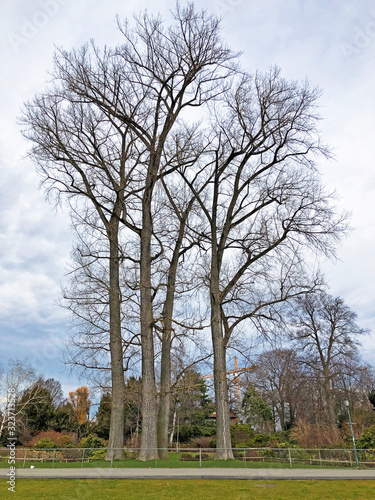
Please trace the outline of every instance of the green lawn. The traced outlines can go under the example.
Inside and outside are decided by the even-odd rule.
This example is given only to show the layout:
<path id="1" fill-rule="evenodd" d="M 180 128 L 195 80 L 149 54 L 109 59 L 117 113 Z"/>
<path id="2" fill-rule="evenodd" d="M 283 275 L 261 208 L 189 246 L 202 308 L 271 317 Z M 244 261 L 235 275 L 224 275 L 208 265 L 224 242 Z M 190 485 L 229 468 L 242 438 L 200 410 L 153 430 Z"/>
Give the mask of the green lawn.
<path id="1" fill-rule="evenodd" d="M 0 497 L 27 500 L 51 499 L 56 500 L 85 500 L 89 499 L 134 500 L 142 499 L 153 500 L 182 500 L 194 498 L 208 500 L 246 500 L 251 499 L 272 500 L 300 500 L 318 499 L 347 500 L 353 499 L 360 500 L 369 500 L 375 497 L 375 481 L 290 481 L 212 480 L 86 480 L 16 479 L 16 493 L 8 492 L 5 480 L 0 480 Z"/>
<path id="2" fill-rule="evenodd" d="M 174 453 L 169 453 L 169 460 L 155 460 L 143 462 L 141 461 L 128 459 L 124 460 L 115 460 L 112 467 L 125 468 L 199 468 L 199 460 L 191 461 L 179 461 L 180 454 Z M 201 461 L 202 468 L 210 468 L 214 467 L 223 468 L 290 468 L 289 462 L 256 461 L 230 460 L 217 460 L 213 459 Z M 25 468 L 30 468 L 31 464 L 36 468 L 52 468 L 111 467 L 111 462 L 103 460 L 87 461 L 82 462 L 80 461 L 71 462 L 33 461 L 25 461 Z M 307 461 L 293 462 L 293 468 L 320 468 L 319 463 L 311 463 Z M 327 463 L 322 466 L 329 468 L 345 467 L 345 464 L 337 465 L 331 463 Z M 9 468 L 7 461 L 0 461 L 0 468 Z M 23 461 L 17 461 L 16 468 L 23 468 Z"/>

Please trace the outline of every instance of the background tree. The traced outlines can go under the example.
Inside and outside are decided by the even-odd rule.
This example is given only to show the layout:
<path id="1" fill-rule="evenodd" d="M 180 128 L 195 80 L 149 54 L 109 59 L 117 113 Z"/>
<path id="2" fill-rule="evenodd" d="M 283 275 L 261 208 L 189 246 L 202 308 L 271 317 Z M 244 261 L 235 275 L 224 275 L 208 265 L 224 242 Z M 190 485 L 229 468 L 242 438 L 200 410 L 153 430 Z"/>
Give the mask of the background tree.
<path id="1" fill-rule="evenodd" d="M 18 412 L 24 428 L 27 434 L 33 435 L 39 431 L 45 431 L 52 427 L 53 425 L 57 410 L 63 401 L 63 395 L 60 382 L 53 379 L 44 380 L 41 376 L 32 386 L 25 389 L 18 397 L 16 403 L 16 411 Z"/>
<path id="2" fill-rule="evenodd" d="M 69 397 L 67 401 L 72 406 L 78 422 L 81 425 L 87 422 L 89 418 L 89 414 L 91 405 L 91 402 L 89 398 L 89 389 L 85 386 L 83 386 L 69 393 Z"/>
<path id="3" fill-rule="evenodd" d="M 96 414 L 96 426 L 95 431 L 98 436 L 103 439 L 108 440 L 110 427 L 111 404 L 112 400 L 110 391 L 102 394 L 99 405 L 98 410 Z"/>
<path id="4" fill-rule="evenodd" d="M 7 427 L 10 405 L 16 405 L 12 408 L 15 418 L 15 425 L 18 432 L 25 431 L 26 429 L 25 409 L 40 404 L 44 405 L 46 398 L 46 393 L 41 386 L 36 385 L 39 379 L 35 371 L 26 361 L 14 360 L 10 360 L 7 365 L 1 368 L 0 375 L 0 395 L 1 393 L 0 408 L 1 412 L 0 419 L 0 438 L 2 438 Z M 34 391 L 29 389 L 36 386 Z"/>
<path id="5" fill-rule="evenodd" d="M 356 354 L 358 343 L 358 337 L 367 332 L 356 324 L 356 314 L 338 297 L 334 298 L 326 293 L 321 293 L 297 298 L 290 313 L 291 321 L 290 337 L 294 343 L 296 349 L 304 353 L 304 363 L 314 372 L 317 381 L 320 385 L 323 392 L 326 421 L 331 425 L 336 425 L 337 421 L 336 406 L 334 391 L 338 376 L 341 371 L 344 359 L 352 358 Z"/>
<path id="6" fill-rule="evenodd" d="M 307 407 L 307 402 L 310 392 L 307 388 L 309 384 L 308 374 L 303 364 L 296 351 L 292 349 L 283 349 L 279 348 L 264 352 L 257 357 L 255 362 L 256 368 L 249 377 L 263 399 L 273 411 L 275 418 L 278 422 L 282 430 L 286 430 L 292 426 L 297 417 L 301 417 L 301 410 Z"/>
<path id="7" fill-rule="evenodd" d="M 373 411 L 375 411 L 375 391 L 373 390 L 368 393 L 368 397 L 369 401 L 373 407 Z"/>
<path id="8" fill-rule="evenodd" d="M 242 410 L 247 423 L 255 430 L 259 430 L 261 432 L 266 432 L 270 430 L 270 427 L 274 426 L 274 416 L 271 409 L 263 400 L 255 388 L 250 386 L 247 390 L 243 398 L 242 405 Z"/>

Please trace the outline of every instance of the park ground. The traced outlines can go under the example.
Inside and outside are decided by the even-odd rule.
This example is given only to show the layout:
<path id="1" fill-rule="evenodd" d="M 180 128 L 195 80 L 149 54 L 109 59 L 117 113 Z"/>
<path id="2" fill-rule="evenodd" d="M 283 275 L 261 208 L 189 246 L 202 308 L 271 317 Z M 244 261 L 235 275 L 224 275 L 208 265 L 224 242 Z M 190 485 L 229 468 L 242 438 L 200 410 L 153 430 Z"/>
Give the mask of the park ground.
<path id="1" fill-rule="evenodd" d="M 3 478 L 0 482 L 0 495 L 1 499 L 39 500 L 43 499 L 66 500 L 86 500 L 90 499 L 133 500 L 143 499 L 152 500 L 177 500 L 193 499 L 216 500 L 246 500 L 250 499 L 273 500 L 289 499 L 294 500 L 324 499 L 341 500 L 368 500 L 375 499 L 375 481 L 363 481 L 359 480 L 343 481 L 298 481 L 280 480 L 270 481 L 236 480 L 170 480 L 166 479 L 146 480 L 85 480 L 17 479 L 15 493 L 7 492 L 6 482 Z"/>

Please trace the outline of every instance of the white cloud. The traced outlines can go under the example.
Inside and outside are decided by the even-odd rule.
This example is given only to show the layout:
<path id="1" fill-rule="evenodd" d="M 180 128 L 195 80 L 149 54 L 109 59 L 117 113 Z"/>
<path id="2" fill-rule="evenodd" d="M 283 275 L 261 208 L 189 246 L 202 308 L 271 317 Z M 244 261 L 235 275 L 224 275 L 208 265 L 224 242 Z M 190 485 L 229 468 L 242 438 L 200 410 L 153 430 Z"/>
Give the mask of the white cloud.
<path id="1" fill-rule="evenodd" d="M 359 32 L 371 32 L 370 22 L 375 21 L 373 2 L 306 0 L 265 0 L 261 2 L 238 0 L 199 0 L 196 4 L 214 13 L 223 13 L 224 39 L 236 50 L 244 51 L 242 62 L 246 68 L 266 70 L 272 64 L 278 64 L 286 78 L 302 79 L 306 76 L 324 90 L 321 111 L 326 120 L 322 122 L 323 138 L 332 146 L 337 161 L 322 166 L 328 187 L 336 189 L 341 198 L 340 205 L 353 213 L 353 231 L 338 250 L 341 263 L 326 266 L 333 294 L 341 295 L 358 314 L 361 325 L 374 329 L 375 268 L 372 254 L 375 243 L 375 220 L 373 159 L 375 155 L 374 137 L 375 33 L 360 45 Z M 34 23 L 46 0 L 35 1 L 17 0 L 4 5 L 0 22 L 0 39 L 3 60 L 1 92 L 3 98 L 0 122 L 0 212 L 0 319 L 11 325 L 16 339 L 18 326 L 20 344 L 25 340 L 22 325 L 29 324 L 35 336 L 35 348 L 41 338 L 45 342 L 50 332 L 45 328 L 50 320 L 59 330 L 58 337 L 66 334 L 66 323 L 59 323 L 62 312 L 54 303 L 59 296 L 59 285 L 70 250 L 70 238 L 67 216 L 60 213 L 55 215 L 37 187 L 38 179 L 29 161 L 20 159 L 27 147 L 20 135 L 16 121 L 22 102 L 44 88 L 52 62 L 54 44 L 68 48 L 79 46 L 93 37 L 99 45 L 120 43 L 121 37 L 113 22 L 117 13 L 122 17 L 131 17 L 132 13 L 148 6 L 151 11 L 159 10 L 168 17 L 168 9 L 174 8 L 175 2 L 170 0 L 150 6 L 149 2 L 130 2 L 82 0 L 49 0 L 57 9 L 27 40 L 15 47 L 11 35 L 25 36 L 28 22 Z M 343 44 L 352 45 L 357 51 L 349 58 L 343 49 Z M 371 351 L 371 338 L 366 343 L 367 353 Z"/>

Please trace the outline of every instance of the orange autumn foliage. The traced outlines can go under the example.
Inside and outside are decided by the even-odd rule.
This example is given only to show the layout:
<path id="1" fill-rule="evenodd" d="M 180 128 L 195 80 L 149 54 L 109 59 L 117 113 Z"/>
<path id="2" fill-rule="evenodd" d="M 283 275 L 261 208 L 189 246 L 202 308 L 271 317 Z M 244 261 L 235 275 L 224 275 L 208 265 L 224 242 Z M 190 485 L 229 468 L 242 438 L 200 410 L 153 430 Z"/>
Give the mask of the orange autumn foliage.
<path id="1" fill-rule="evenodd" d="M 89 399 L 89 390 L 86 386 L 82 386 L 73 392 L 69 392 L 69 396 L 68 401 L 72 406 L 77 419 L 79 424 L 83 424 L 88 420 L 91 403 Z"/>

